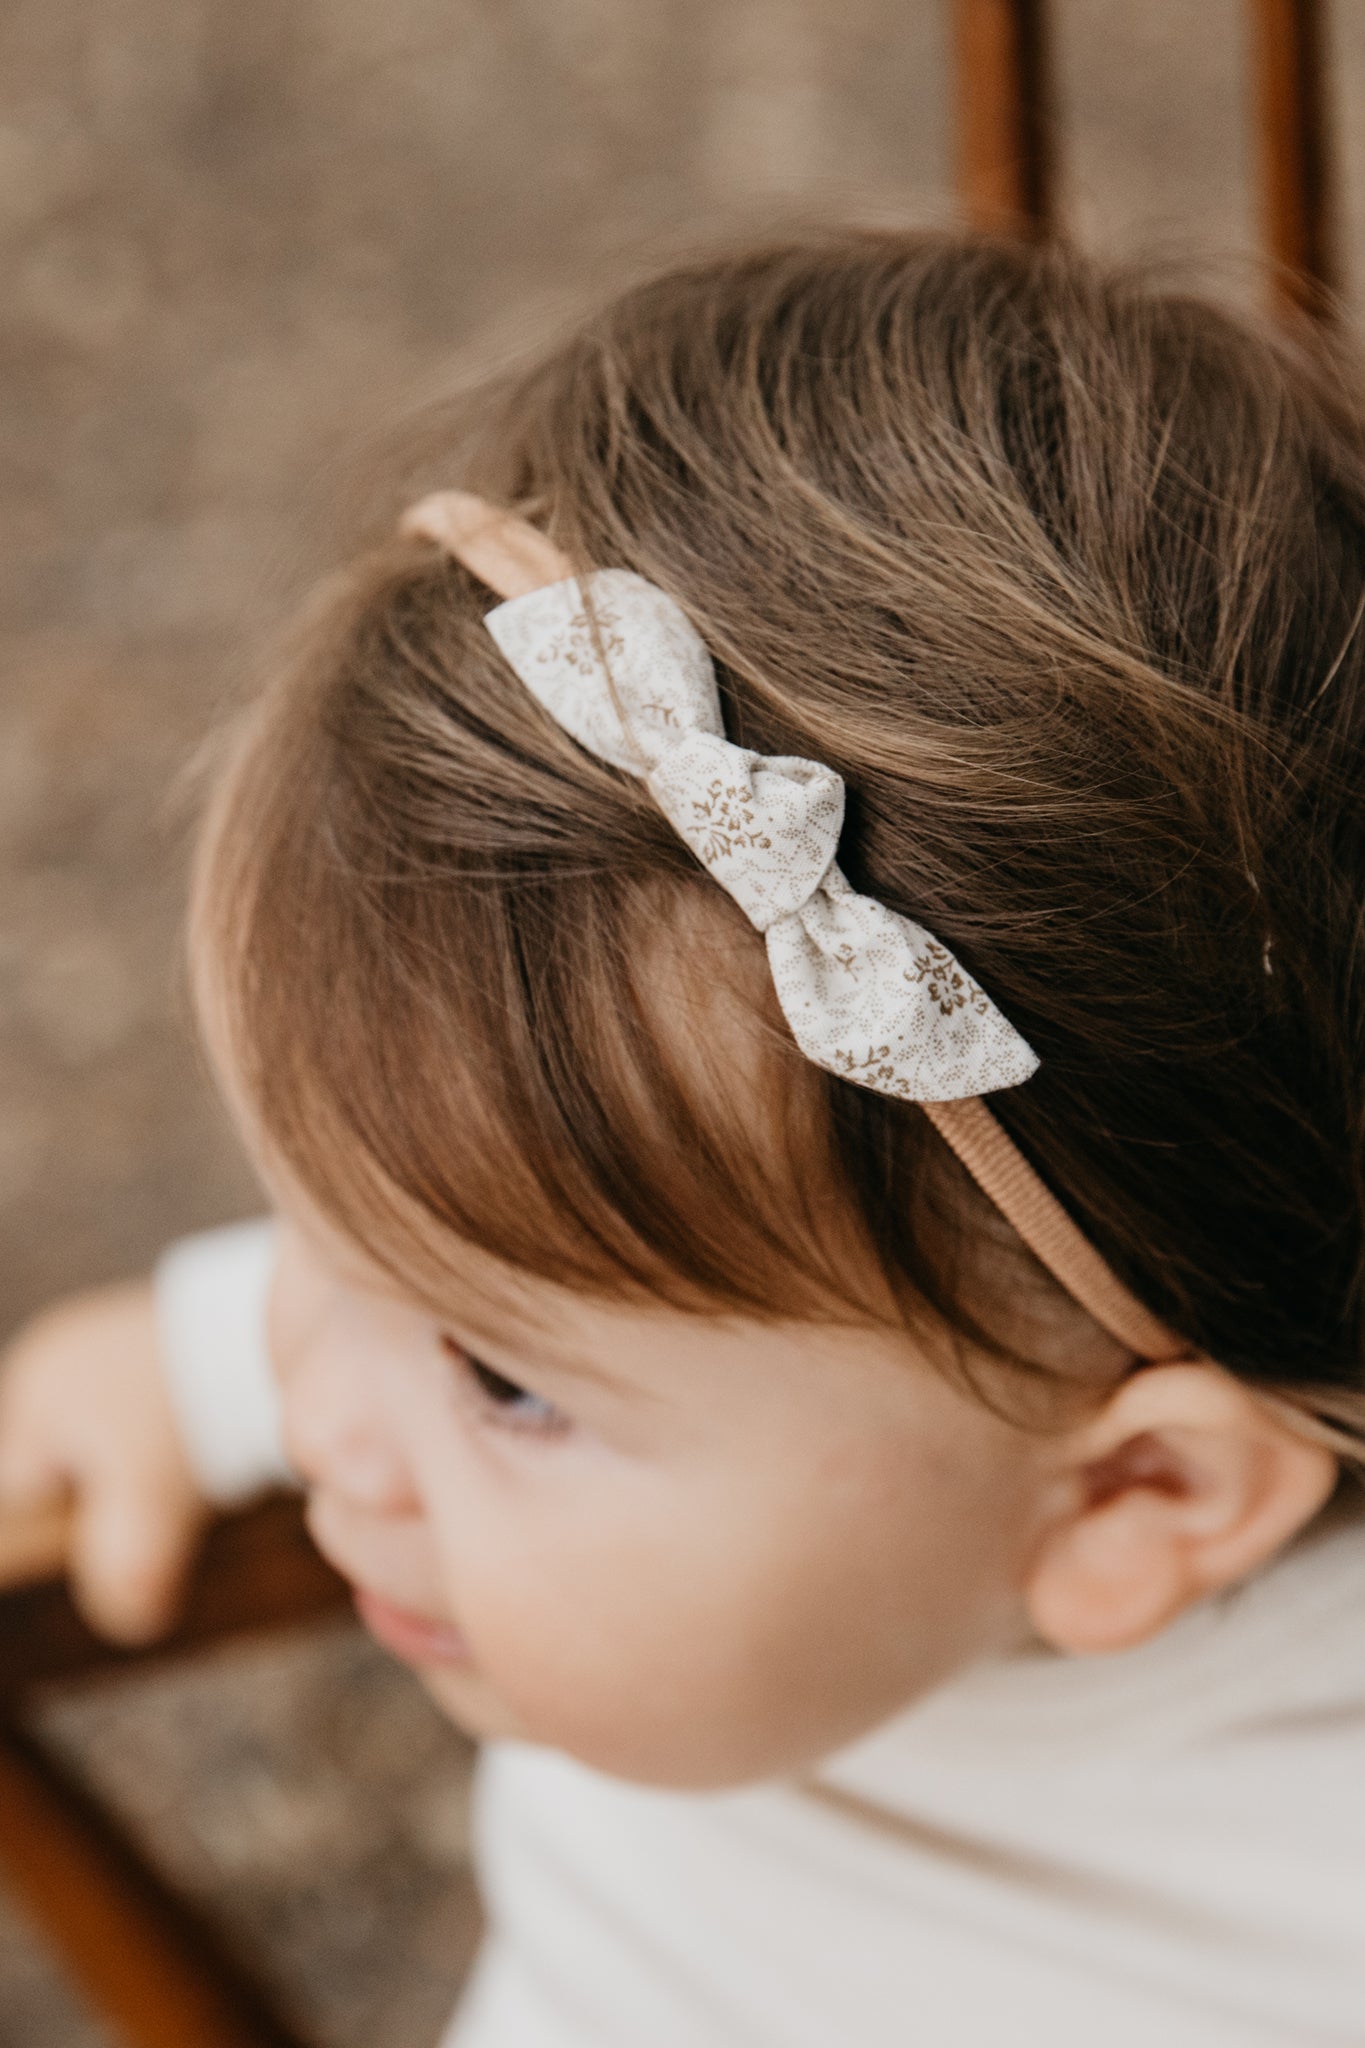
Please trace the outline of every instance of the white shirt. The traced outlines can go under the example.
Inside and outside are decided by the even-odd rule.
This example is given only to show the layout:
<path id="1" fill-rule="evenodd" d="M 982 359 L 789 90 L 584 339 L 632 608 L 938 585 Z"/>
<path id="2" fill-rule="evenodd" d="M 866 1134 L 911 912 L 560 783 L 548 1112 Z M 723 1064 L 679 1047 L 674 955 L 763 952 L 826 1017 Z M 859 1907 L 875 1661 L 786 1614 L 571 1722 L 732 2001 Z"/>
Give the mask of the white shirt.
<path id="1" fill-rule="evenodd" d="M 1365 1515 L 1351 1499 L 1251 1583 L 1189 1613 L 1149 1645 L 1109 1658 L 1073 1661 L 1040 1650 L 974 1668 L 799 1781 L 716 1795 L 657 1792 L 612 1781 L 560 1755 L 512 1743 L 487 1744 L 477 1782 L 476 1849 L 492 1932 L 447 2038 L 448 2048 L 998 2048 L 1365 2048 Z M 167 1367 L 217 1499 L 240 1495 L 251 1474 L 279 1473 L 262 1315 L 272 1251 L 268 1231 L 254 1226 L 186 1241 L 160 1269 Z"/>

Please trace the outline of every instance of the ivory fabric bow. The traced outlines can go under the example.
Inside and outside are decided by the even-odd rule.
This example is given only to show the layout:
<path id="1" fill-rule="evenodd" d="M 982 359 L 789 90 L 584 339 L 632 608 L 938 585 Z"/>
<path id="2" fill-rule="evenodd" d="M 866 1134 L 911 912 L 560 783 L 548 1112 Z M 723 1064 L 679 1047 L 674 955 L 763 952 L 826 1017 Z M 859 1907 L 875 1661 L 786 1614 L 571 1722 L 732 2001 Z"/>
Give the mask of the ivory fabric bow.
<path id="1" fill-rule="evenodd" d="M 946 948 L 921 926 L 852 889 L 835 861 L 844 815 L 844 784 L 834 770 L 808 759 L 758 754 L 727 742 L 710 653 L 680 608 L 664 591 L 630 571 L 606 570 L 533 589 L 494 608 L 484 622 L 514 671 L 561 727 L 593 755 L 641 778 L 673 826 L 764 937 L 779 1002 L 802 1053 L 817 1065 L 877 1092 L 919 1102 L 950 1102 L 1018 1085 L 1037 1069 L 1036 1054 Z"/>

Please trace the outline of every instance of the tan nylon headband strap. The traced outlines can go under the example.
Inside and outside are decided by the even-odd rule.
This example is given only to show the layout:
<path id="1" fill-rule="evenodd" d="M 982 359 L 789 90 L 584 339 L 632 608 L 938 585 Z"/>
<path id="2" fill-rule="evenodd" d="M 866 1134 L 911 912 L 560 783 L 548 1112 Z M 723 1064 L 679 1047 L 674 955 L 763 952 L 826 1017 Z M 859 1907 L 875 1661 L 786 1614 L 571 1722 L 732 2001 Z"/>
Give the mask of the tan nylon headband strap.
<path id="1" fill-rule="evenodd" d="M 979 1096 L 952 1102 L 920 1104 L 941 1137 L 1043 1265 L 1103 1328 L 1146 1361 L 1168 1360 L 1188 1354 L 1189 1346 L 1173 1335 L 1127 1289 L 1057 1200 Z"/>

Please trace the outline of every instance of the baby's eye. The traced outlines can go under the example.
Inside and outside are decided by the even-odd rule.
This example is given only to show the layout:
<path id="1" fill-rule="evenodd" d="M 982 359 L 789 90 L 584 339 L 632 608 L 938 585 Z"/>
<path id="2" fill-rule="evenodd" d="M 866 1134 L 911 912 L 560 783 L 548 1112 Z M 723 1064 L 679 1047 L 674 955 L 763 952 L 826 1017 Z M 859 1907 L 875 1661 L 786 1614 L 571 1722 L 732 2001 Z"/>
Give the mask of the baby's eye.
<path id="1" fill-rule="evenodd" d="M 497 1422 L 503 1426 L 540 1433 L 556 1433 L 568 1427 L 567 1418 L 551 1404 L 472 1354 L 453 1337 L 441 1335 L 442 1347 L 476 1389 L 481 1401 Z"/>

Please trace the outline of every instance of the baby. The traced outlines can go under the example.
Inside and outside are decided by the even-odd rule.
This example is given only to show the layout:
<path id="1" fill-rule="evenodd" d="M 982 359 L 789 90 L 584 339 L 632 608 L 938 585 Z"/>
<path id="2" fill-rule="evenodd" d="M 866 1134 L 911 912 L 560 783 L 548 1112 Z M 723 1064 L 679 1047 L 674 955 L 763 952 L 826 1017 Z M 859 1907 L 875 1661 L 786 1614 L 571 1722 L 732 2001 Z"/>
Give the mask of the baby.
<path id="1" fill-rule="evenodd" d="M 1305 2048 L 1365 2041 L 1365 1522 L 1350 1465 L 1365 1445 L 1365 385 L 1342 345 L 1276 339 L 1206 303 L 1053 250 L 910 234 L 847 234 L 702 261 L 629 293 L 433 442 L 430 495 L 324 594 L 225 758 L 202 839 L 190 925 L 204 1038 L 278 1216 L 173 1247 L 154 1281 L 66 1304 L 19 1338 L 0 1386 L 0 1489 L 12 1501 L 74 1497 L 77 1590 L 100 1625 L 130 1637 L 162 1625 L 203 1507 L 296 1475 L 319 1547 L 355 1585 L 360 1616 L 485 1748 L 477 1815 L 490 1937 L 448 2039 L 459 2048 L 996 2048 Z"/>

